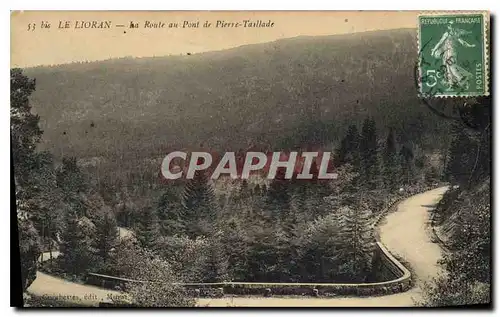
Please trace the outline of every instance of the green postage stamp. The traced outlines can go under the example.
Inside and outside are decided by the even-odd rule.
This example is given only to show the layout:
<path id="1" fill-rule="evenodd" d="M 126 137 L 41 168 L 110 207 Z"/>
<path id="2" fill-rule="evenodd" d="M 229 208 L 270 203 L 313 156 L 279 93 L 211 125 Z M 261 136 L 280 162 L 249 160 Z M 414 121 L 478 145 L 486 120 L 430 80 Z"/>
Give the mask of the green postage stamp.
<path id="1" fill-rule="evenodd" d="M 481 96 L 489 95 L 488 87 L 489 83 L 488 70 L 488 51 L 487 30 L 488 16 L 485 12 L 471 13 L 453 13 L 440 14 L 423 14 L 418 17 L 419 79 L 419 92 L 421 97 L 458 97 Z"/>

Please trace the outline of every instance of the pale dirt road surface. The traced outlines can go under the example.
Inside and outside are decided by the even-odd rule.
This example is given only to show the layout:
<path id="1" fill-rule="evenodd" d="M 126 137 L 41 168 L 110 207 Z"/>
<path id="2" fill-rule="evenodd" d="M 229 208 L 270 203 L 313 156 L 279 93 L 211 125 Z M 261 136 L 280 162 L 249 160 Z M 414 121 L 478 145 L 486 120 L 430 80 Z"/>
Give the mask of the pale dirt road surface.
<path id="1" fill-rule="evenodd" d="M 64 301 L 91 306 L 97 306 L 99 302 L 111 302 L 111 297 L 125 296 L 119 292 L 100 288 L 88 285 L 77 284 L 63 279 L 48 275 L 38 271 L 37 273 L 37 277 L 27 290 L 29 294 L 46 297 L 57 298 Z"/>
<path id="2" fill-rule="evenodd" d="M 302 307 L 392 307 L 403 307 L 412 306 L 413 302 L 407 292 L 392 295 L 376 297 L 353 297 L 331 298 L 295 298 L 293 297 L 283 298 L 245 297 L 222 298 L 218 299 L 204 298 L 198 300 L 198 306 L 221 307 Z"/>
<path id="3" fill-rule="evenodd" d="M 441 272 L 441 269 L 437 262 L 442 256 L 442 250 L 439 244 L 431 242 L 430 212 L 441 199 L 448 187 L 442 187 L 413 196 L 399 204 L 396 212 L 390 213 L 380 227 L 380 240 L 392 254 L 402 258 L 409 263 L 415 275 L 416 284 L 422 286 L 422 282 L 429 282 Z"/>

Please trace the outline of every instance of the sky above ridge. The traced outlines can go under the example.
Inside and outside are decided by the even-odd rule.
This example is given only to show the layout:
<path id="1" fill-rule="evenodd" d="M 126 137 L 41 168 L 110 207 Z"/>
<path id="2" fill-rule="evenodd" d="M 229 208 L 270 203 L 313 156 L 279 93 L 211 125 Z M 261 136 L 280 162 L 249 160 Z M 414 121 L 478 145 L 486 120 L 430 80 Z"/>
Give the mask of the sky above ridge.
<path id="1" fill-rule="evenodd" d="M 353 33 L 378 30 L 404 28 L 416 28 L 418 11 L 398 11 L 272 11 L 249 12 L 239 11 L 230 12 L 204 11 L 180 11 L 174 12 L 156 11 L 17 11 L 11 14 L 11 67 L 26 67 L 61 64 L 83 61 L 93 61 L 124 57 L 145 57 L 174 55 L 221 50 L 251 44 L 261 43 L 299 36 L 316 36 Z M 274 23 L 273 27 L 243 27 L 243 20 L 269 22 Z M 163 28 L 145 28 L 146 21 L 151 26 L 163 22 Z M 198 27 L 182 28 L 185 20 L 192 26 L 199 20 Z M 169 28 L 169 23 L 178 23 L 179 28 Z M 110 25 L 110 28 L 84 28 L 84 26 L 96 27 Z M 207 29 L 202 26 L 208 20 L 212 25 Z M 50 28 L 42 28 L 42 21 L 50 24 Z M 230 27 L 228 23 L 239 23 L 240 27 Z M 138 28 L 130 29 L 131 22 L 137 24 Z M 221 21 L 216 29 L 216 21 Z M 226 27 L 220 27 L 222 23 L 226 23 Z"/>

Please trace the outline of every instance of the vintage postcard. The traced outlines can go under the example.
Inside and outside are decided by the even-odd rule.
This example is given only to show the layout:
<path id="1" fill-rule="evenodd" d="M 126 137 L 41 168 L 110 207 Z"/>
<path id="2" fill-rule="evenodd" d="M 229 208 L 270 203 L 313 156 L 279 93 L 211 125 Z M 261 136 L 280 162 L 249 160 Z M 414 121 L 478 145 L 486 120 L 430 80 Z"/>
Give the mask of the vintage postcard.
<path id="1" fill-rule="evenodd" d="M 12 273 L 13 306 L 28 307 L 411 307 L 491 306 L 491 151 L 490 14 L 482 11 L 303 11 L 121 11 L 16 11 L 11 13 L 11 150 L 13 177 L 12 221 L 17 224 L 12 246 L 19 265 Z"/>

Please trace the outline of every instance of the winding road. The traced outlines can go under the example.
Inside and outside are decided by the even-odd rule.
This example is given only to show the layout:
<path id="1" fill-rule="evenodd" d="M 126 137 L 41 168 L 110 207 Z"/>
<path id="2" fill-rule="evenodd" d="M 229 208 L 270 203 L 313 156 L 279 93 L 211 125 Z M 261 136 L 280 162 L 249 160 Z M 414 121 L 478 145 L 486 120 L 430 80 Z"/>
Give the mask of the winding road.
<path id="1" fill-rule="evenodd" d="M 415 286 L 407 292 L 377 297 L 310 298 L 296 297 L 277 298 L 249 297 L 228 297 L 215 299 L 207 298 L 199 299 L 198 306 L 248 306 L 271 307 L 320 307 L 365 307 L 414 306 L 414 300 L 421 299 L 421 287 L 424 282 L 429 282 L 440 273 L 440 268 L 437 262 L 441 258 L 442 252 L 440 246 L 432 242 L 428 224 L 430 217 L 429 213 L 449 187 L 441 187 L 411 197 L 399 203 L 396 211 L 387 215 L 379 228 L 380 240 L 392 254 L 409 263 L 414 274 Z M 27 291 L 40 296 L 56 295 L 76 298 L 75 302 L 96 305 L 100 301 L 109 301 L 109 296 L 120 296 L 119 292 L 107 290 L 91 286 L 73 283 L 38 272 L 36 279 Z"/>

